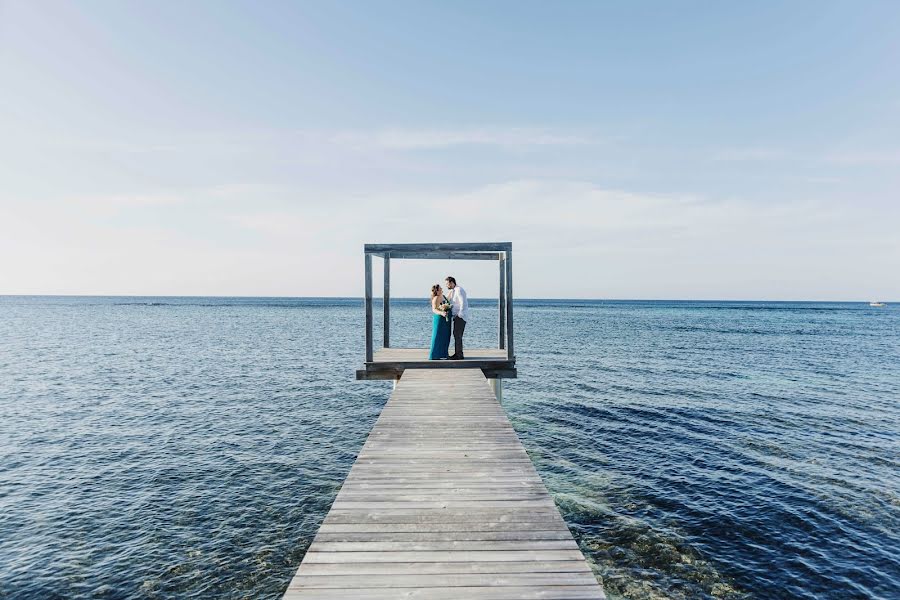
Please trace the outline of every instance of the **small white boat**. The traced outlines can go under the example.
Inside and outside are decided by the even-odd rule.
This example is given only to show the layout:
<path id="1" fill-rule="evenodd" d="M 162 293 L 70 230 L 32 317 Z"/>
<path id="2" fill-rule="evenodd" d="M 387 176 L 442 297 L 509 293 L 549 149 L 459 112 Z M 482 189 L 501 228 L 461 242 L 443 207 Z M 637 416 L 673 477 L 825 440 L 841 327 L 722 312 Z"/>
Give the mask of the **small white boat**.
<path id="1" fill-rule="evenodd" d="M 884 307 L 887 305 L 883 302 L 874 301 L 869 303 L 869 306 L 874 307 Z"/>

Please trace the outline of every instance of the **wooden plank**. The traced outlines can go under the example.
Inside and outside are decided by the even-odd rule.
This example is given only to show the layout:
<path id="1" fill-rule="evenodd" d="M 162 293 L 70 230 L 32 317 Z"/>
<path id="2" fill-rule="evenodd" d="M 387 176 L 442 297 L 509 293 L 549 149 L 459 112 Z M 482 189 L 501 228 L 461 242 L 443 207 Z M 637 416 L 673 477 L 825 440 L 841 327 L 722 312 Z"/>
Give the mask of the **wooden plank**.
<path id="1" fill-rule="evenodd" d="M 583 556 L 578 549 L 521 550 L 482 550 L 478 551 L 466 550 L 422 551 L 401 551 L 395 550 L 378 552 L 372 551 L 320 552 L 311 546 L 302 562 L 317 563 L 390 562 L 467 562 L 473 560 L 485 562 L 525 561 L 530 560 L 542 561 L 583 559 Z"/>
<path id="2" fill-rule="evenodd" d="M 418 563 L 304 563 L 298 568 L 298 574 L 307 575 L 376 575 L 388 573 L 401 575 L 414 574 L 472 574 L 479 573 L 500 574 L 523 573 L 591 573 L 590 569 L 584 560 L 574 560 L 570 561 L 514 561 L 486 563 L 477 561 L 444 563 L 440 562 Z"/>
<path id="3" fill-rule="evenodd" d="M 493 528 L 485 531 L 477 523 L 461 524 L 433 524 L 425 530 L 416 524 L 383 524 L 379 523 L 361 524 L 323 524 L 315 539 L 325 541 L 355 541 L 364 540 L 387 541 L 421 540 L 442 541 L 473 541 L 480 540 L 509 541 L 521 539 L 567 539 L 567 532 L 555 523 L 533 522 L 527 521 L 502 524 L 493 524 Z"/>
<path id="4" fill-rule="evenodd" d="M 298 589 L 290 588 L 284 597 L 289 600 L 297 598 L 323 600 L 396 600 L 400 598 L 415 600 L 425 599 L 432 600 L 599 600 L 606 598 L 600 589 L 595 590 L 588 586 L 517 586 L 485 587 L 471 586 L 473 587 L 435 588 L 384 588 Z"/>
<path id="5" fill-rule="evenodd" d="M 475 479 L 447 481 L 443 479 L 436 481 L 405 481 L 397 483 L 392 480 L 383 481 L 361 478 L 348 479 L 347 482 L 353 484 L 349 491 L 355 494 L 359 491 L 406 490 L 446 490 L 454 492 L 470 492 L 480 490 L 502 491 L 507 490 L 529 490 L 543 491 L 541 481 L 536 479 L 520 483 L 518 475 L 514 480 L 506 481 L 493 479 L 487 480 L 479 480 Z"/>
<path id="6" fill-rule="evenodd" d="M 316 540 L 316 551 L 324 553 L 359 552 L 380 552 L 384 553 L 405 552 L 470 551 L 476 552 L 495 551 L 578 550 L 577 545 L 570 535 L 569 539 L 556 540 L 476 541 L 457 540 L 447 541 L 367 541 L 337 542 Z"/>
<path id="7" fill-rule="evenodd" d="M 591 573 L 561 573 L 475 574 L 388 574 L 308 576 L 297 586 L 304 589 L 317 588 L 323 589 L 332 588 L 407 588 L 411 587 L 430 588 L 441 588 L 487 586 L 495 587 L 527 584 L 531 586 L 572 585 L 589 585 L 595 582 Z"/>
<path id="8" fill-rule="evenodd" d="M 423 500 L 419 501 L 407 499 L 393 499 L 385 501 L 369 500 L 362 501 L 346 500 L 336 500 L 332 506 L 334 510 L 351 510 L 356 509 L 377 511 L 382 510 L 434 509 L 444 509 L 453 510 L 515 507 L 516 508 L 532 508 L 553 507 L 552 499 L 544 498 L 533 500 L 464 500 L 446 499 L 430 500 L 432 501 Z"/>
<path id="9" fill-rule="evenodd" d="M 359 541 L 376 542 L 439 542 L 512 541 L 520 540 L 524 541 L 571 540 L 567 532 L 558 530 L 528 529 L 524 528 L 510 531 L 429 531 L 425 532 L 417 531 L 398 532 L 394 531 L 367 531 L 337 532 L 325 530 L 320 530 L 314 540 L 323 542 L 355 542 Z"/>
<path id="10" fill-rule="evenodd" d="M 408 524 L 415 523 L 420 525 L 437 523 L 444 524 L 452 523 L 483 526 L 484 521 L 502 523 L 527 522 L 551 522 L 559 518 L 558 512 L 548 510 L 540 511 L 509 507 L 505 509 L 491 511 L 485 510 L 474 511 L 470 510 L 461 511 L 457 510 L 449 511 L 424 510 L 386 511 L 333 510 L 326 516 L 325 523 L 334 524 Z M 565 526 L 560 517 L 559 526 Z"/>
<path id="11" fill-rule="evenodd" d="M 603 599 L 603 592 L 480 370 L 423 369 L 405 372 L 391 395 L 286 592 L 285 599 L 308 600 L 314 598 L 431 598 L 461 599 L 564 598 Z"/>
<path id="12" fill-rule="evenodd" d="M 432 490 L 413 494 L 405 493 L 401 490 L 392 489 L 383 491 L 377 494 L 371 491 L 360 494 L 353 492 L 347 492 L 339 499 L 341 503 L 352 502 L 371 502 L 375 501 L 402 502 L 406 503 L 436 501 L 445 503 L 442 508 L 450 508 L 451 504 L 446 504 L 448 500 L 452 502 L 480 502 L 482 507 L 487 506 L 484 502 L 493 500 L 515 502 L 538 500 L 546 500 L 542 490 L 534 490 L 524 493 L 520 491 L 510 492 L 488 489 L 481 493 L 469 492 L 464 494 L 451 492 L 445 489 Z"/>

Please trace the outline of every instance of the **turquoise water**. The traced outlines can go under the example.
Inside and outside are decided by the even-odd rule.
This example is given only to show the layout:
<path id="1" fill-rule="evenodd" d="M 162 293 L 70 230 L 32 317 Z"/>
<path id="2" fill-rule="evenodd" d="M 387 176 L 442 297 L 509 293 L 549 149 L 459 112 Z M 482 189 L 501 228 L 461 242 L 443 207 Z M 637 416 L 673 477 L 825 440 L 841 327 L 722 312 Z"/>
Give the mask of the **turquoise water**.
<path id="1" fill-rule="evenodd" d="M 900 310 L 856 304 L 786 303 L 517 301 L 516 338 L 520 379 L 505 383 L 504 407 L 579 542 L 612 598 L 898 598 L 900 585 Z M 125 298 L 1 297 L 0 316 L 0 598 L 279 598 L 391 390 L 388 383 L 353 381 L 363 349 L 361 301 L 352 299 Z M 426 302 L 397 301 L 391 322 L 394 345 L 426 346 L 431 318 Z M 466 336 L 469 347 L 495 342 L 496 305 L 476 300 Z"/>

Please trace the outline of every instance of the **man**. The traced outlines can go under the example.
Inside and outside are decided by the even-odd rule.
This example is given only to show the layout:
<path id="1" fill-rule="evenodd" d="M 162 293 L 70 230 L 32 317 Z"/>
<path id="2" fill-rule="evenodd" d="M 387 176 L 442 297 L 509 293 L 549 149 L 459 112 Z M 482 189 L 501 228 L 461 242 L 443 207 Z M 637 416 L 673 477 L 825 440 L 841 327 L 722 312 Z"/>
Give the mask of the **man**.
<path id="1" fill-rule="evenodd" d="M 448 276 L 445 280 L 448 290 L 448 298 L 451 304 L 452 326 L 452 333 L 454 340 L 455 351 L 449 360 L 464 360 L 463 345 L 463 335 L 467 321 L 469 317 L 469 310 L 466 292 L 462 287 L 458 286 L 454 277 Z"/>

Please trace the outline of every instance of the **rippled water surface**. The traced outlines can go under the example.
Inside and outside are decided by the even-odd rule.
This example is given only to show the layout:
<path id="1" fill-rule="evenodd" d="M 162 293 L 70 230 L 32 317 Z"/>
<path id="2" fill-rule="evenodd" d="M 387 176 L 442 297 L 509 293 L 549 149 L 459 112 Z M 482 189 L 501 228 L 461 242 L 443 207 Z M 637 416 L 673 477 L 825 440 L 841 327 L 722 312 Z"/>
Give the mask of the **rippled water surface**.
<path id="1" fill-rule="evenodd" d="M 521 301 L 516 304 L 519 380 L 505 382 L 504 404 L 521 438 L 611 598 L 899 598 L 900 581 L 900 309 L 854 304 Z M 358 300 L 302 299 L 1 297 L 0 302 L 0 598 L 279 598 L 391 391 L 387 383 L 353 381 L 363 345 L 361 304 Z M 431 316 L 420 302 L 398 301 L 391 321 L 395 345 L 426 345 Z M 476 301 L 466 338 L 470 346 L 491 344 L 496 338 L 496 306 Z"/>

